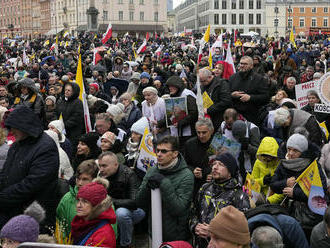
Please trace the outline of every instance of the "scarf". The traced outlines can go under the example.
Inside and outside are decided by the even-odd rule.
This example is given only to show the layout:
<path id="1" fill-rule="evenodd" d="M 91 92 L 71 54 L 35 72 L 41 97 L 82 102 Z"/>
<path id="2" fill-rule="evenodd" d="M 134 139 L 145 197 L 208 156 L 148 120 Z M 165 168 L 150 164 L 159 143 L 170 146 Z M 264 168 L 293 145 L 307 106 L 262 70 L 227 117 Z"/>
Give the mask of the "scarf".
<path id="1" fill-rule="evenodd" d="M 138 151 L 139 146 L 139 142 L 134 143 L 130 137 L 127 143 L 126 149 L 128 152 L 127 156 L 126 154 L 128 160 L 134 159 L 134 160 L 138 158 L 139 154 L 139 149 Z"/>
<path id="2" fill-rule="evenodd" d="M 77 216 L 75 216 L 71 224 L 71 231 L 72 237 L 75 243 L 80 241 L 81 240 L 94 228 L 98 225 L 101 220 L 100 219 L 86 220 L 84 218 Z"/>
<path id="3" fill-rule="evenodd" d="M 297 172 L 301 171 L 305 169 L 310 165 L 311 161 L 311 159 L 305 158 L 295 158 L 297 159 L 286 159 L 282 160 L 283 166 L 285 168 L 289 170 Z M 287 158 L 287 154 L 286 157 Z"/>
<path id="4" fill-rule="evenodd" d="M 159 164 L 158 165 L 158 169 L 161 170 L 169 170 L 173 168 L 177 163 L 178 162 L 178 158 L 177 158 L 173 160 L 170 164 L 163 166 Z"/>

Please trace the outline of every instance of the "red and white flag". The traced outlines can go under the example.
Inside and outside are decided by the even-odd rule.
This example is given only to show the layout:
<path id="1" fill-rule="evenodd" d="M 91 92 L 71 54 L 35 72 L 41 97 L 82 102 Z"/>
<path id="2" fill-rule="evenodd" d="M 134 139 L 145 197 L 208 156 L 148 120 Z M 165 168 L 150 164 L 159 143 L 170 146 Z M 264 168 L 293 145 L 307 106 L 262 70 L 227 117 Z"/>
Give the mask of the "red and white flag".
<path id="1" fill-rule="evenodd" d="M 237 72 L 236 71 L 233 59 L 231 52 L 230 39 L 229 41 L 227 50 L 226 57 L 225 63 L 226 62 L 230 65 L 231 65 L 232 68 L 231 68 L 233 72 L 232 74 Z"/>
<path id="2" fill-rule="evenodd" d="M 156 39 L 158 39 L 158 35 L 156 31 L 154 37 Z"/>
<path id="3" fill-rule="evenodd" d="M 149 32 L 147 32 L 146 35 L 146 41 L 148 41 L 150 37 Z"/>
<path id="4" fill-rule="evenodd" d="M 101 40 L 104 45 L 112 36 L 112 25 L 109 23 L 107 30 L 103 35 L 103 36 L 102 40 Z"/>
<path id="5" fill-rule="evenodd" d="M 93 54 L 93 60 L 92 64 L 95 66 L 102 58 L 100 54 L 99 53 L 98 49 L 96 48 L 95 47 Z"/>
<path id="6" fill-rule="evenodd" d="M 156 56 L 159 57 L 160 57 L 160 54 L 164 46 L 162 45 L 161 44 L 155 52 Z"/>
<path id="7" fill-rule="evenodd" d="M 147 40 L 145 39 L 142 44 L 138 49 L 136 53 L 139 54 L 145 51 L 147 47 Z"/>

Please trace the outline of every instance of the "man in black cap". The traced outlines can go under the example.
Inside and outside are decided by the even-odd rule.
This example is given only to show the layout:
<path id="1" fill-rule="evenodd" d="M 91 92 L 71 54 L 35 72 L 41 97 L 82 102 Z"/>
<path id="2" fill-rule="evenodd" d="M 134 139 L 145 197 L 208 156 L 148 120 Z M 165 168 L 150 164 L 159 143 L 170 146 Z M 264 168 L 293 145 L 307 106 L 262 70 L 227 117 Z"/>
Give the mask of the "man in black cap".
<path id="1" fill-rule="evenodd" d="M 195 246 L 197 245 L 202 248 L 207 246 L 207 239 L 209 238 L 209 234 L 208 230 L 210 222 L 219 211 L 221 209 L 229 205 L 232 205 L 241 211 L 245 211 L 250 208 L 250 202 L 247 194 L 243 192 L 242 187 L 237 181 L 238 168 L 236 160 L 230 153 L 226 152 L 217 156 L 212 165 L 212 181 L 203 185 L 200 190 L 194 204 L 194 214 L 191 223 L 190 228 L 195 237 Z"/>

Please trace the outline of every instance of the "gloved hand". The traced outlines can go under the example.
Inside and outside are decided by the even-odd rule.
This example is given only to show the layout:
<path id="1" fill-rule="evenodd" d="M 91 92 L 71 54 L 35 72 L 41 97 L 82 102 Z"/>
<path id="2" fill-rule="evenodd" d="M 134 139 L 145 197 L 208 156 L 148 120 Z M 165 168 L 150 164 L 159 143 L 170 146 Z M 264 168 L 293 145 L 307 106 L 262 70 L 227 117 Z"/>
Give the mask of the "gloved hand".
<path id="1" fill-rule="evenodd" d="M 272 179 L 272 177 L 269 173 L 268 175 L 264 176 L 263 180 L 263 184 L 265 185 L 269 185 Z"/>
<path id="2" fill-rule="evenodd" d="M 239 140 L 239 141 L 241 145 L 241 149 L 242 151 L 246 151 L 248 148 L 249 143 L 249 139 L 245 137 L 240 139 Z"/>
<path id="3" fill-rule="evenodd" d="M 161 182 L 165 177 L 165 176 L 159 173 L 155 173 L 155 174 L 151 176 L 148 180 L 147 186 L 152 189 L 155 189 L 160 187 Z"/>

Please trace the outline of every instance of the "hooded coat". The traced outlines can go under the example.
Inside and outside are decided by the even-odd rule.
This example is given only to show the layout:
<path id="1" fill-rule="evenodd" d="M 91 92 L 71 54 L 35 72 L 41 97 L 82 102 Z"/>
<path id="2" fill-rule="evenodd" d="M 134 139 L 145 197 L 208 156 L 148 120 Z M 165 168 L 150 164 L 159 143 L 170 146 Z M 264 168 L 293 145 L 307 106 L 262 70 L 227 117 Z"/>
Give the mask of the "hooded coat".
<path id="1" fill-rule="evenodd" d="M 54 141 L 48 135 L 43 132 L 43 128 L 41 123 L 31 109 L 22 106 L 15 109 L 8 117 L 5 122 L 5 126 L 15 128 L 29 135 L 28 137 L 20 141 L 17 141 L 10 147 L 4 167 L 0 174 L 0 226 L 4 224 L 8 219 L 23 212 L 24 208 L 29 205 L 32 201 L 37 200 L 46 211 L 46 218 L 44 225 L 52 226 L 55 222 L 55 210 L 58 202 L 55 196 L 56 194 L 57 182 L 59 166 L 59 155 L 57 147 Z"/>
<path id="2" fill-rule="evenodd" d="M 66 83 L 71 85 L 73 90 L 72 96 L 67 99 L 64 97 L 60 99 L 56 107 L 56 111 L 58 118 L 62 113 L 63 120 L 65 127 L 66 132 L 66 136 L 71 142 L 74 148 L 78 143 L 78 139 L 82 133 L 83 134 L 85 130 L 84 117 L 83 105 L 79 97 L 80 90 L 79 86 L 75 83 Z"/>
<path id="3" fill-rule="evenodd" d="M 264 185 L 263 180 L 266 175 L 270 175 L 273 176 L 276 169 L 280 162 L 277 156 L 279 145 L 273 137 L 265 137 L 261 142 L 259 147 L 257 151 L 257 159 L 254 164 L 253 169 L 251 176 L 261 187 L 261 191 L 265 197 L 269 193 L 270 189 L 269 185 Z M 276 194 L 272 194 L 266 199 L 271 203 L 276 204 L 274 203 L 279 203 L 283 199 L 283 195 Z M 264 161 L 261 155 L 268 155 L 277 158 L 271 162 Z"/>
<path id="4" fill-rule="evenodd" d="M 151 191 L 147 184 L 150 177 L 157 173 L 163 174 L 166 177 L 162 180 L 159 188 L 161 192 L 162 202 L 162 219 L 163 241 L 188 240 L 189 236 L 188 226 L 189 214 L 189 208 L 193 197 L 194 177 L 192 172 L 188 169 L 184 159 L 180 154 L 177 164 L 172 168 L 168 170 L 160 170 L 156 165 L 148 170 L 138 191 L 136 199 L 136 204 L 144 209 L 151 209 Z"/>

